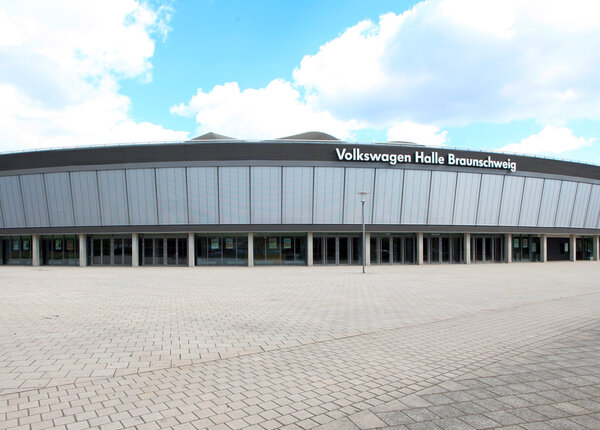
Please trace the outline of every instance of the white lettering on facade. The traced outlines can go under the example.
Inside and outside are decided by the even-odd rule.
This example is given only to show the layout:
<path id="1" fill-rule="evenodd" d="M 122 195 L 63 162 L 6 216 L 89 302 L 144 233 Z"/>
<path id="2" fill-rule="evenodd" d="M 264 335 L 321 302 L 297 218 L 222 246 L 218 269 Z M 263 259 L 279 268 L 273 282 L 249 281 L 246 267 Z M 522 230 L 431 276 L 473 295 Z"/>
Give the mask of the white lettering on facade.
<path id="1" fill-rule="evenodd" d="M 480 168 L 509 170 L 514 173 L 517 168 L 517 164 L 509 159 L 505 160 L 493 160 L 490 155 L 486 159 L 458 157 L 453 153 L 447 153 L 446 157 L 442 156 L 436 151 L 429 153 L 422 151 L 416 151 L 414 155 L 414 163 L 419 164 L 440 165 L 459 166 Z M 338 160 L 372 162 L 384 162 L 394 166 L 398 163 L 412 163 L 412 156 L 408 154 L 362 152 L 360 148 L 352 148 L 351 152 L 344 148 L 335 148 Z"/>

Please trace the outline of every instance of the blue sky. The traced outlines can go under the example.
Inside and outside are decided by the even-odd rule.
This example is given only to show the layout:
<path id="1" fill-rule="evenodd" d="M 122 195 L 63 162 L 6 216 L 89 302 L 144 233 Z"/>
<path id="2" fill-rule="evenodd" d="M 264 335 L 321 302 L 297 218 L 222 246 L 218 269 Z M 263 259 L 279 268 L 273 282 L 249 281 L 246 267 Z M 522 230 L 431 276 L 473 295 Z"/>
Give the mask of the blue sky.
<path id="1" fill-rule="evenodd" d="M 211 131 L 243 139 L 274 138 L 311 130 L 322 130 L 343 139 L 365 141 L 406 140 L 428 145 L 497 150 L 565 158 L 600 164 L 600 53 L 597 48 L 600 41 L 600 6 L 593 1 L 511 0 L 482 2 L 478 0 L 381 1 L 347 1 L 219 0 L 175 1 L 109 0 L 96 4 L 87 2 L 30 0 L 0 3 L 0 151 L 126 142 L 183 140 Z"/>

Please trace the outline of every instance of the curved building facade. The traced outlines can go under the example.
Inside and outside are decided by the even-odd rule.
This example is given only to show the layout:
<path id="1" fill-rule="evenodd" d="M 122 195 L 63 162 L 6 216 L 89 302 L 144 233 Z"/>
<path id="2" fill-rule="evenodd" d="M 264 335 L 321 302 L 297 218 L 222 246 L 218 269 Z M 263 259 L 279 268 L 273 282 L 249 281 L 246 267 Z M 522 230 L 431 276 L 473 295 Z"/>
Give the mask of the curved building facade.
<path id="1" fill-rule="evenodd" d="M 565 260 L 598 260 L 600 225 L 600 166 L 532 157 L 428 147 L 408 144 L 360 144 L 343 142 L 323 134 L 311 133 L 268 141 L 241 141 L 211 134 L 183 143 L 99 147 L 40 151 L 0 155 L 0 263 L 6 264 L 55 265 L 173 265 L 177 266 L 362 264 L 362 215 L 367 229 L 365 264 L 466 263 Z"/>

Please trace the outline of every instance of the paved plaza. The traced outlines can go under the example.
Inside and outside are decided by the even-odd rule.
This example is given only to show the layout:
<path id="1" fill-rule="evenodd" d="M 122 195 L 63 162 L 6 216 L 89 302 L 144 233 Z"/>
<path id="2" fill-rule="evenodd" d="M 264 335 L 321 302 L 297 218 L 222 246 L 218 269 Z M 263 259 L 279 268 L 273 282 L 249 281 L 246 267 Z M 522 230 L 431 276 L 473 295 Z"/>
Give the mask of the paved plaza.
<path id="1" fill-rule="evenodd" d="M 411 429 L 600 429 L 600 262 L 559 262 L 480 265 L 372 266 L 364 276 L 360 267 L 152 268 L 106 268 L 0 267 L 0 429 L 168 428 L 179 429 L 373 429 L 378 428 Z"/>

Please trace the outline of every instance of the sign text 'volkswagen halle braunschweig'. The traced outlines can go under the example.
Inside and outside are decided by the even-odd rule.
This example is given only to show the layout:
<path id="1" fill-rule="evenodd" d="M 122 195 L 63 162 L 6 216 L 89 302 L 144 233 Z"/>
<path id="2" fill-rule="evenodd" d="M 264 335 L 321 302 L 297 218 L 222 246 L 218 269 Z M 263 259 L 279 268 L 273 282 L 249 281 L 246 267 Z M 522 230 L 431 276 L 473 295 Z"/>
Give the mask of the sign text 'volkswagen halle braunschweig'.
<path id="1" fill-rule="evenodd" d="M 435 165 L 461 166 L 481 168 L 510 170 L 511 172 L 515 172 L 517 167 L 515 162 L 509 159 L 503 160 L 494 160 L 490 155 L 485 158 L 469 158 L 459 157 L 450 152 L 442 157 L 436 150 L 428 154 L 422 151 L 415 151 L 414 156 L 410 154 L 384 153 L 364 152 L 359 148 L 335 148 L 338 160 L 344 161 L 383 162 L 393 165 L 400 163 L 409 163 Z"/>

